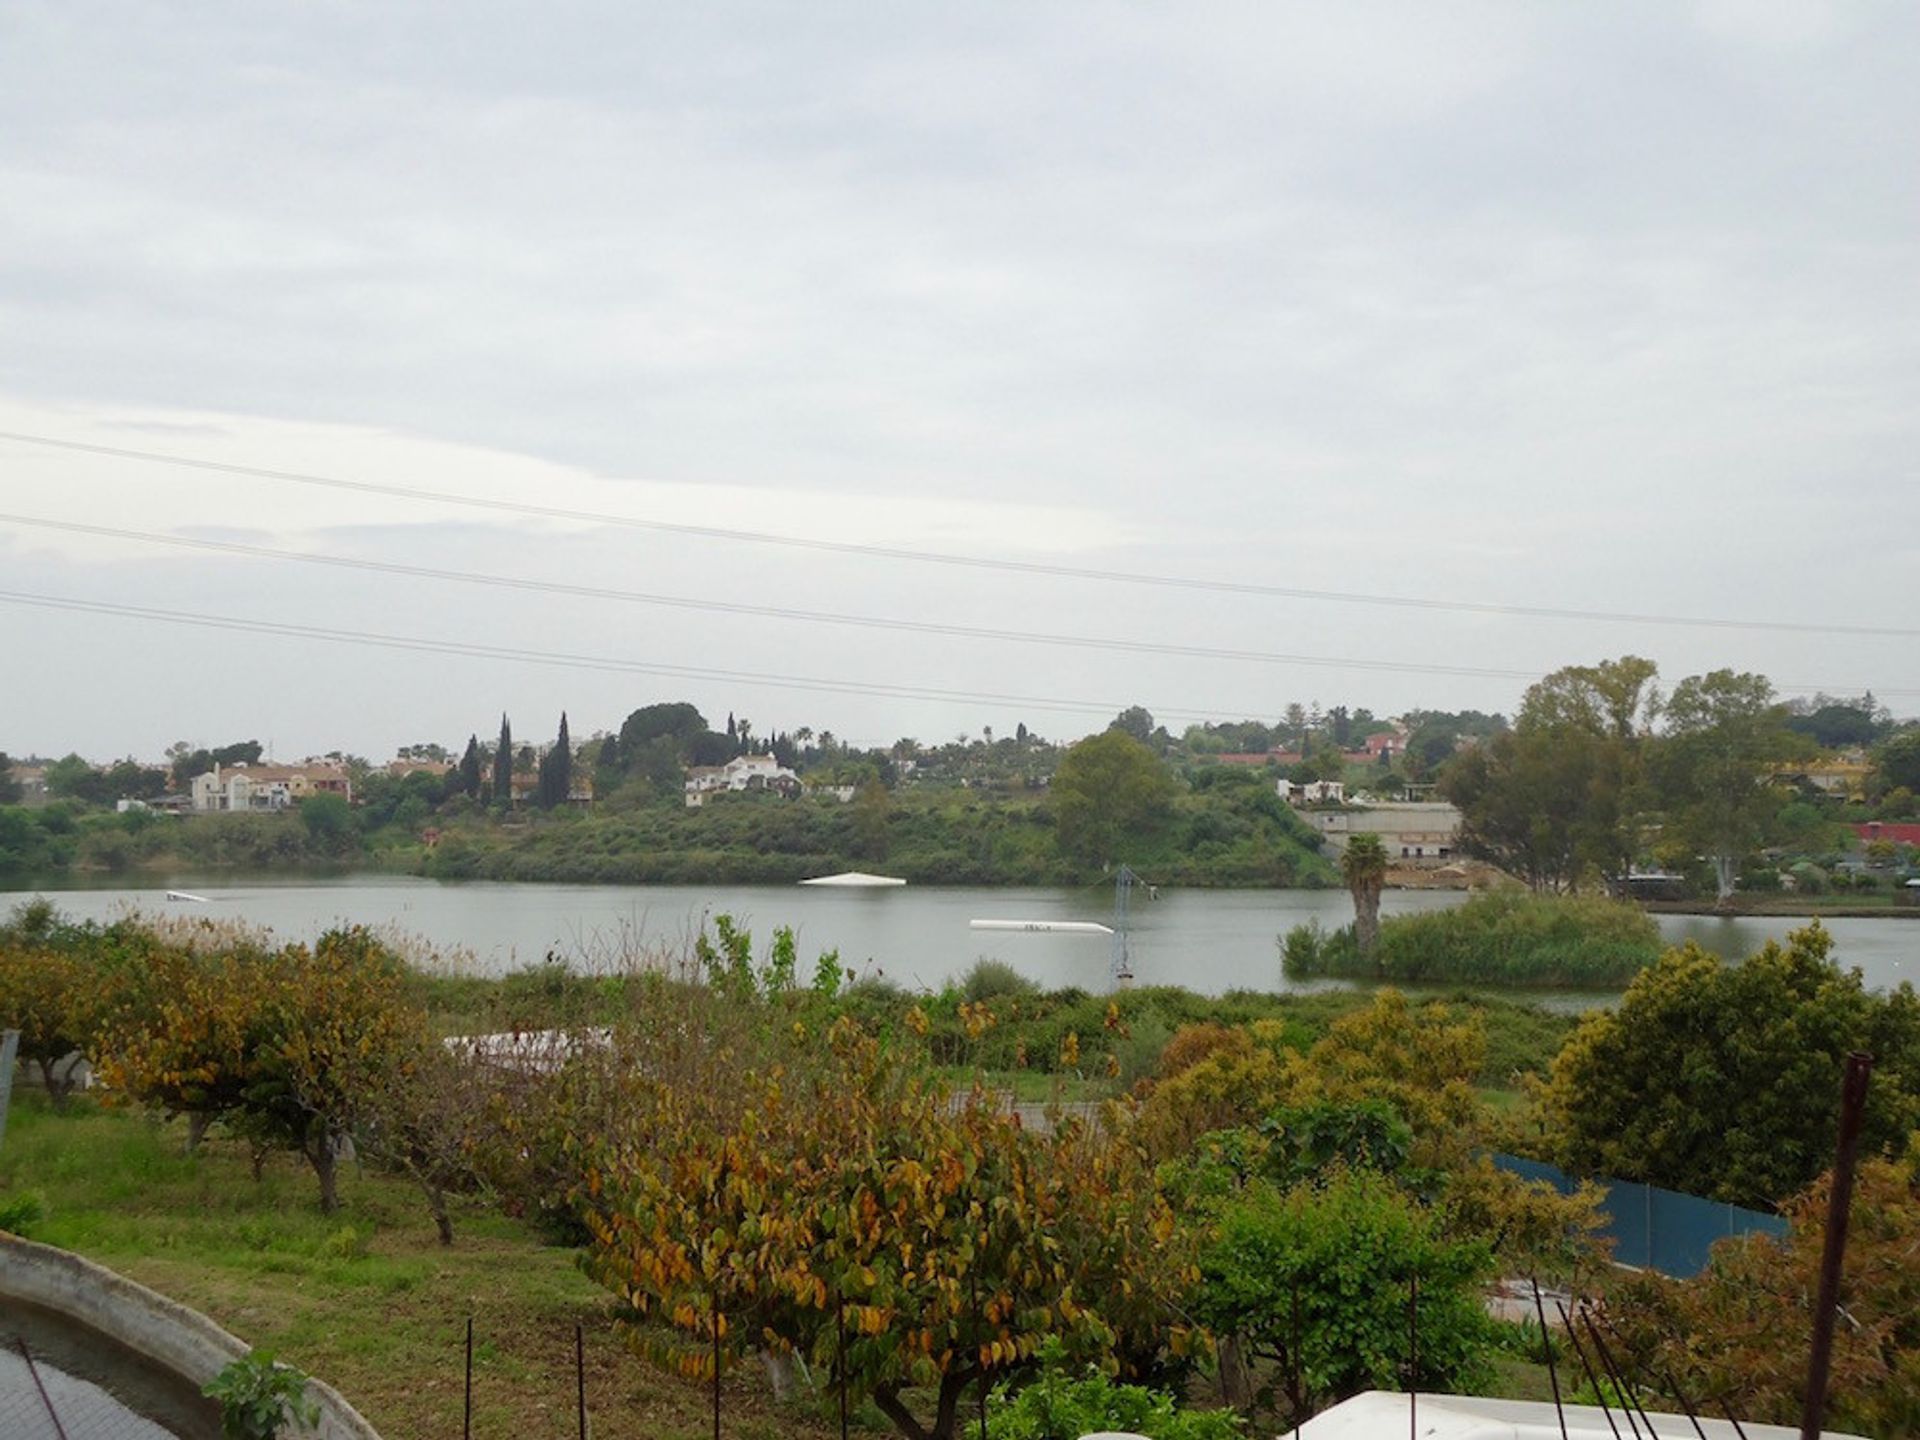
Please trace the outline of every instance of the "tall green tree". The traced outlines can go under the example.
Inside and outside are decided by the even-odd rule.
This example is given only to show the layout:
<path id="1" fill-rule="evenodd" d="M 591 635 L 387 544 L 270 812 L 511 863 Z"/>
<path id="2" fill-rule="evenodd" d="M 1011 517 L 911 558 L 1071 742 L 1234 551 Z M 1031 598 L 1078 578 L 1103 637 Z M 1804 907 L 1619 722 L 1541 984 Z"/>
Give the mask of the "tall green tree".
<path id="1" fill-rule="evenodd" d="M 1355 910 L 1355 939 L 1362 958 L 1370 962 L 1377 960 L 1379 941 L 1379 908 L 1388 865 L 1388 855 L 1378 835 L 1364 831 L 1351 837 L 1341 857 L 1341 872 L 1353 898 Z"/>
<path id="2" fill-rule="evenodd" d="M 22 798 L 23 788 L 12 773 L 13 763 L 4 752 L 0 752 L 0 805 L 17 804 Z"/>
<path id="3" fill-rule="evenodd" d="M 1051 786 L 1059 846 L 1067 854 L 1079 860 L 1102 864 L 1120 859 L 1128 840 L 1154 835 L 1169 814 L 1175 783 L 1163 764 L 1145 745 L 1121 730 L 1111 729 L 1071 746 L 1061 762 Z"/>
<path id="4" fill-rule="evenodd" d="M 1638 656 L 1557 670 L 1528 689 L 1511 730 L 1457 756 L 1442 774 L 1441 792 L 1462 810 L 1461 847 L 1523 879 L 1535 890 L 1575 889 L 1583 877 L 1595 872 L 1622 885 L 1638 846 L 1640 816 L 1645 807 L 1646 749 L 1657 693 L 1652 686 L 1657 667 Z"/>
<path id="5" fill-rule="evenodd" d="M 1712 863 L 1720 904 L 1730 903 L 1742 860 L 1761 842 L 1768 820 L 1777 808 L 1772 790 L 1770 767 L 1789 747 L 1783 712 L 1765 675 L 1721 670 L 1682 680 L 1664 706 L 1665 732 L 1656 753 L 1658 778 L 1669 827 L 1702 851 Z"/>
<path id="6" fill-rule="evenodd" d="M 538 777 L 538 799 L 542 808 L 550 809 L 565 805 L 571 792 L 572 780 L 572 751 L 567 717 L 564 710 L 560 718 L 556 743 L 541 759 Z"/>
<path id="7" fill-rule="evenodd" d="M 483 783 L 481 753 L 476 734 L 470 734 L 469 742 L 454 773 L 458 792 L 469 797 L 479 797 Z"/>
<path id="8" fill-rule="evenodd" d="M 498 739 L 493 758 L 491 799 L 494 805 L 503 810 L 510 806 L 512 793 L 511 780 L 513 771 L 514 755 L 511 729 L 508 716 L 503 712 Z"/>
<path id="9" fill-rule="evenodd" d="M 1886 994 L 1866 990 L 1858 970 L 1843 970 L 1831 960 L 1832 937 L 1816 923 L 1732 966 L 1692 945 L 1669 952 L 1631 983 L 1617 1008 L 1591 1012 L 1553 1063 L 1547 1110 L 1569 1169 L 1647 1182 L 1745 1205 L 1772 1205 L 1811 1182 L 1833 1160 L 1843 1059 L 1853 1049 L 1877 1056 L 1862 1142 L 1867 1150 L 1903 1147 L 1920 1119 L 1920 998 L 1905 984 Z"/>

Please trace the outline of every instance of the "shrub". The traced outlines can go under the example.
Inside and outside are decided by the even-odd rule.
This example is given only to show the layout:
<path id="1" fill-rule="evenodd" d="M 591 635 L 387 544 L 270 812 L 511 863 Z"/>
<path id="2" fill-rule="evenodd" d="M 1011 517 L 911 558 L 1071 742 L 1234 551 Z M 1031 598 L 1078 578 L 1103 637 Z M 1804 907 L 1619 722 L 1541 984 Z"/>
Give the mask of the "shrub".
<path id="1" fill-rule="evenodd" d="M 1141 1386 L 1117 1384 L 1091 1366 L 1075 1377 L 1060 1367 L 1061 1357 L 1057 1349 L 1042 1357 L 1049 1365 L 1038 1378 L 1016 1391 L 1003 1384 L 989 1398 L 988 1440 L 1074 1440 L 1098 1432 L 1123 1432 L 1160 1440 L 1237 1440 L 1243 1433 L 1243 1421 L 1230 1410 L 1177 1410 L 1170 1396 Z"/>
<path id="2" fill-rule="evenodd" d="M 318 1424 L 319 1405 L 306 1396 L 307 1376 L 293 1367 L 275 1362 L 271 1352 L 256 1349 L 243 1358 L 229 1363 L 202 1391 L 220 1404 L 223 1440 L 276 1440 L 290 1423 L 311 1426 Z"/>
<path id="3" fill-rule="evenodd" d="M 1389 918 L 1383 922 L 1377 966 L 1364 965 L 1346 930 L 1328 938 L 1292 931 L 1283 944 L 1286 973 L 1292 978 L 1334 975 L 1380 978 L 1399 983 L 1455 983 L 1589 987 L 1621 984 L 1655 960 L 1661 951 L 1658 928 L 1637 906 L 1602 898 L 1542 895 L 1507 890 L 1476 895 L 1457 907 Z"/>
<path id="4" fill-rule="evenodd" d="M 38 1191 L 24 1191 L 14 1195 L 0 1197 L 0 1231 L 30 1239 L 34 1231 L 45 1217 L 46 1209 L 43 1196 Z"/>
<path id="5" fill-rule="evenodd" d="M 1038 986 L 1008 963 L 982 957 L 976 961 L 963 979 L 961 988 L 966 1000 L 976 1004 L 984 1000 L 1006 996 L 1022 996 L 1037 993 Z"/>

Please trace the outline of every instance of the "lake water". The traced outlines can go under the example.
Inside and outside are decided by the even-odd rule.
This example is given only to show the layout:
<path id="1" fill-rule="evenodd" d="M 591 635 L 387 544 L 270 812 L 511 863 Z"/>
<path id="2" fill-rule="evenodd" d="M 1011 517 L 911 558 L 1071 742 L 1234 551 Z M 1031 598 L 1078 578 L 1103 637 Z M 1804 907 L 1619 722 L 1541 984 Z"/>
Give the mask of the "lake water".
<path id="1" fill-rule="evenodd" d="M 34 893 L 45 893 L 73 917 L 106 919 L 133 907 L 158 914 L 229 917 L 267 926 L 285 939 L 309 939 L 333 924 L 360 923 L 413 935 L 475 973 L 496 974 L 555 955 L 581 967 L 617 965 L 625 955 L 685 947 L 706 917 L 726 912 L 754 932 L 758 951 L 779 924 L 795 929 L 805 975 L 818 951 L 837 948 L 844 962 L 912 988 L 936 988 L 984 957 L 1003 960 L 1045 987 L 1106 988 L 1111 970 L 1111 941 L 1101 936 L 973 931 L 968 921 L 979 918 L 1112 921 L 1113 888 L 1041 889 L 911 887 L 863 892 L 793 886 L 605 886 L 437 881 L 400 876 L 241 880 L 180 874 L 143 888 L 85 888 L 0 892 L 0 912 Z M 1277 937 L 1296 924 L 1314 920 L 1331 929 L 1351 922 L 1351 900 L 1339 890 L 1162 890 L 1157 901 L 1134 889 L 1129 945 L 1136 984 L 1177 984 L 1200 992 L 1291 989 L 1280 970 Z M 1874 987 L 1920 977 L 1920 921 L 1840 917 L 1827 920 L 1841 964 L 1859 967 Z M 1657 922 L 1670 942 L 1692 939 L 1725 956 L 1740 956 L 1806 922 L 1793 919 L 1660 916 Z M 1381 909 L 1390 915 L 1460 904 L 1460 892 L 1387 891 Z M 165 901 L 165 887 L 209 897 L 208 905 Z"/>

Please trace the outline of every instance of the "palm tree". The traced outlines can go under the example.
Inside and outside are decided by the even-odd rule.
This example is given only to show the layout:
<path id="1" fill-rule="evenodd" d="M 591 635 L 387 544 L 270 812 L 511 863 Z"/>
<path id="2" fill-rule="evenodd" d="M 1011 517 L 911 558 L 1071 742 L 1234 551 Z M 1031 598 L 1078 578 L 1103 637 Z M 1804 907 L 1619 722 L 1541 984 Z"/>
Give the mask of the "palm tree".
<path id="1" fill-rule="evenodd" d="M 1342 875 L 1352 895 L 1355 908 L 1355 938 L 1361 958 L 1377 964 L 1379 933 L 1379 908 L 1388 862 L 1388 855 L 1378 836 L 1368 831 L 1352 835 L 1343 853 L 1341 861 Z"/>

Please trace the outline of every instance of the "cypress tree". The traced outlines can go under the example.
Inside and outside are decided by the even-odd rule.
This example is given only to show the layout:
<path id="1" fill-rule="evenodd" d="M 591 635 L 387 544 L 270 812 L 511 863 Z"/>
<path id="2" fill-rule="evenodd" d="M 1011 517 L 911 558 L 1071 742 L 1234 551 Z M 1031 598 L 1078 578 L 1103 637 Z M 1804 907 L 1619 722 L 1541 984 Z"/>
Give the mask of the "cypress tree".
<path id="1" fill-rule="evenodd" d="M 482 762 L 476 734 L 470 734 L 470 738 L 457 770 L 459 792 L 471 797 L 478 797 L 482 787 Z"/>
<path id="2" fill-rule="evenodd" d="M 539 773 L 539 800 L 542 806 L 550 809 L 565 804 L 571 791 L 572 756 L 567 716 L 562 712 L 556 743 L 542 760 Z"/>
<path id="3" fill-rule="evenodd" d="M 503 712 L 498 743 L 493 759 L 492 798 L 494 804 L 502 809 L 508 808 L 511 801 L 511 779 L 513 771 L 513 747 L 511 729 L 507 715 Z"/>

